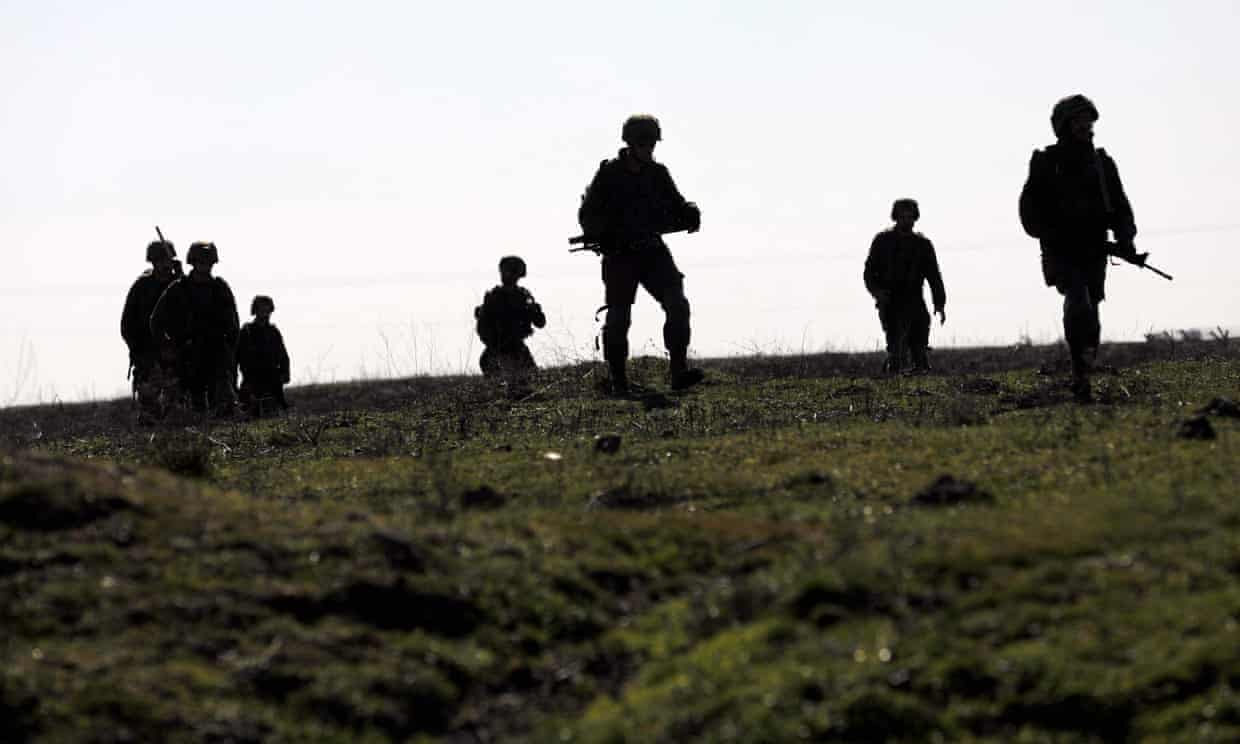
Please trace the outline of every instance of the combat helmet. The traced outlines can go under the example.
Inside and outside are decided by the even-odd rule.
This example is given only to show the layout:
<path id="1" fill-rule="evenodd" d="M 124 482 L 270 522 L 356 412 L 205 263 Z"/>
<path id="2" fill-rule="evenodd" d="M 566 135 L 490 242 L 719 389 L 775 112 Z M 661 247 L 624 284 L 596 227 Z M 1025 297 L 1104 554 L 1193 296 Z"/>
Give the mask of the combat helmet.
<path id="1" fill-rule="evenodd" d="M 498 268 L 501 273 L 506 273 L 510 271 L 516 274 L 519 279 L 527 274 L 526 265 L 523 259 L 514 255 L 504 256 L 500 261 Z"/>
<path id="2" fill-rule="evenodd" d="M 274 302 L 270 296 L 262 295 L 256 295 L 251 302 L 250 311 L 251 315 L 258 315 L 259 308 L 264 307 L 268 308 L 269 312 L 274 312 L 275 309 Z"/>
<path id="3" fill-rule="evenodd" d="M 658 119 L 652 115 L 646 114 L 636 114 L 629 117 L 624 123 L 622 129 L 622 140 L 627 144 L 651 144 L 661 140 L 661 129 Z"/>
<path id="4" fill-rule="evenodd" d="M 1076 94 L 1063 98 L 1057 102 L 1052 110 L 1051 119 L 1053 131 L 1057 137 L 1063 137 L 1066 133 L 1067 124 L 1078 115 L 1085 114 L 1090 116 L 1094 122 L 1099 118 L 1099 113 L 1097 108 L 1091 100 L 1082 94 Z"/>
<path id="5" fill-rule="evenodd" d="M 901 198 L 895 200 L 892 205 L 891 212 L 891 219 L 896 220 L 897 211 L 903 208 L 911 207 L 914 215 L 914 219 L 920 219 L 920 212 L 918 203 L 915 199 L 909 198 Z"/>
<path id="6" fill-rule="evenodd" d="M 146 251 L 146 261 L 153 263 L 162 260 L 172 260 L 176 258 L 176 251 L 172 242 L 164 240 L 156 240 L 148 244 Z"/>
<path id="7" fill-rule="evenodd" d="M 186 260 L 191 266 L 200 261 L 206 261 L 212 264 L 218 263 L 218 252 L 214 242 L 194 242 L 190 247 L 187 254 Z"/>

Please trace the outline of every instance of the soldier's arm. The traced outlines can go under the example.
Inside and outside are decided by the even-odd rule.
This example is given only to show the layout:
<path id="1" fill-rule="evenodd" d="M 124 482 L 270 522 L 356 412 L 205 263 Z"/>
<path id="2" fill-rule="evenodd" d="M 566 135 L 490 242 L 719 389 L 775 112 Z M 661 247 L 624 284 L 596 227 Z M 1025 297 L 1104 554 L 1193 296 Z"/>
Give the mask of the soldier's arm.
<path id="1" fill-rule="evenodd" d="M 228 325 L 225 331 L 225 337 L 229 344 L 235 346 L 238 338 L 240 327 L 240 321 L 235 299 L 230 287 L 224 279 L 220 278 L 216 278 L 225 298 L 227 309 L 226 317 Z"/>
<path id="2" fill-rule="evenodd" d="M 287 384 L 291 378 L 291 368 L 289 356 L 282 335 L 278 329 L 273 328 L 275 341 L 276 340 L 278 360 L 282 383 Z"/>
<path id="3" fill-rule="evenodd" d="M 882 236 L 880 232 L 872 241 L 869 253 L 866 260 L 863 277 L 867 291 L 878 300 L 887 289 L 882 285 L 880 259 L 879 255 L 881 250 Z"/>
<path id="4" fill-rule="evenodd" d="M 1133 212 L 1129 201 L 1124 189 L 1114 160 L 1104 151 L 1098 151 L 1104 167 L 1104 174 L 1111 186 L 1111 201 L 1112 213 L 1110 226 L 1117 242 L 1123 244 L 1131 244 L 1137 233 Z"/>
<path id="5" fill-rule="evenodd" d="M 248 377 L 252 355 L 251 351 L 252 345 L 252 326 L 248 323 L 241 328 L 238 334 L 235 353 L 235 360 L 242 373 Z"/>
<path id="6" fill-rule="evenodd" d="M 664 183 L 663 187 L 665 205 L 668 212 L 667 216 L 669 224 L 660 226 L 660 228 L 680 228 L 692 233 L 699 229 L 701 217 L 699 209 L 695 203 L 689 201 L 682 195 L 671 176 L 669 170 L 664 166 L 661 170 Z"/>
<path id="7" fill-rule="evenodd" d="M 946 299 L 944 286 L 935 250 L 931 241 L 926 238 L 926 258 L 924 272 L 926 280 L 930 286 L 933 304 L 936 312 L 941 312 L 945 306 Z"/>
<path id="8" fill-rule="evenodd" d="M 546 320 L 545 315 L 541 307 L 527 289 L 526 293 L 528 313 L 531 324 L 535 327 L 540 329 L 546 327 Z"/>

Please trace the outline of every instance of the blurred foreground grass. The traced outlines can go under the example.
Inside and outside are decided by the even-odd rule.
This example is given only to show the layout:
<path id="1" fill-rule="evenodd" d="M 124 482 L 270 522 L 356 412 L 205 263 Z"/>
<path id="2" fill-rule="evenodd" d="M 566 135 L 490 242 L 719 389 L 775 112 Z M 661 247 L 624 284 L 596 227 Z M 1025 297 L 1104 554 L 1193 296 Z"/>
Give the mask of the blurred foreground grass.
<path id="1" fill-rule="evenodd" d="M 1053 352 L 1004 364 L 964 357 L 939 360 L 954 374 L 886 380 L 805 359 L 755 359 L 707 365 L 713 382 L 681 396 L 659 391 L 657 362 L 640 361 L 638 373 L 654 390 L 631 401 L 604 398 L 590 365 L 544 372 L 530 394 L 511 396 L 474 378 L 294 391 L 297 415 L 254 423 L 183 420 L 139 428 L 123 406 L 8 410 L 0 418 L 8 451 L 0 465 L 0 741 L 740 741 L 1240 741 L 1240 460 L 1237 419 L 1207 415 L 1214 439 L 1181 437 L 1183 422 L 1215 398 L 1240 395 L 1240 360 L 1226 348 L 1184 357 L 1131 354 L 1099 380 L 1099 405 L 1071 405 Z"/>

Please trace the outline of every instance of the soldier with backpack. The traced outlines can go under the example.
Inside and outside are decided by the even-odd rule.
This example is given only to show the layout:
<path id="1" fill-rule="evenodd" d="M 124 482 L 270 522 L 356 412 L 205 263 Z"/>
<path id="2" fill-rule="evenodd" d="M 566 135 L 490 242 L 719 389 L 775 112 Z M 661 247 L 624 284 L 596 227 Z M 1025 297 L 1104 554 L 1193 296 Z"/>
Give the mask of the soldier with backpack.
<path id="1" fill-rule="evenodd" d="M 624 395 L 629 392 L 626 364 L 631 313 L 638 286 L 642 287 L 662 306 L 665 316 L 663 335 L 670 362 L 669 370 L 672 389 L 685 389 L 703 380 L 703 370 L 688 367 L 687 352 L 690 341 L 690 305 L 684 291 L 683 277 L 661 235 L 679 230 L 698 231 L 701 217 L 698 207 L 681 196 L 666 166 L 654 160 L 654 150 L 662 135 L 659 121 L 651 115 L 633 115 L 622 126 L 622 139 L 625 144 L 616 157 L 602 162 L 585 193 L 577 216 L 587 242 L 597 245 L 602 258 L 602 277 L 605 288 L 606 315 L 603 332 L 603 351 L 609 367 L 612 394 Z"/>
<path id="2" fill-rule="evenodd" d="M 529 290 L 517 283 L 528 273 L 524 260 L 517 256 L 506 256 L 499 261 L 500 284 L 487 291 L 481 304 L 475 308 L 476 331 L 485 347 L 480 359 L 481 370 L 486 377 L 521 379 L 538 368 L 525 342 L 535 329 L 545 327 L 547 318 Z"/>
<path id="3" fill-rule="evenodd" d="M 160 395 L 176 374 L 167 349 L 163 348 L 150 329 L 150 317 L 159 299 L 167 287 L 182 275 L 173 243 L 162 240 L 150 242 L 146 249 L 146 259 L 153 267 L 139 275 L 127 293 L 120 324 L 121 334 L 128 348 L 133 395 L 144 413 L 154 413 L 159 407 Z"/>
<path id="4" fill-rule="evenodd" d="M 1023 229 L 1040 242 L 1043 279 L 1063 296 L 1063 327 L 1072 362 L 1072 393 L 1078 402 L 1091 402 L 1090 372 L 1100 343 L 1099 305 L 1105 298 L 1105 284 L 1108 253 L 1143 267 L 1147 253 L 1137 253 L 1133 241 L 1138 230 L 1114 160 L 1103 149 L 1093 147 L 1094 125 L 1100 115 L 1092 100 L 1078 94 L 1059 100 L 1052 109 L 1051 122 L 1057 142 L 1033 153 L 1018 205 Z M 1116 242 L 1108 243 L 1108 231 Z"/>
<path id="5" fill-rule="evenodd" d="M 151 315 L 151 332 L 157 340 L 171 344 L 176 351 L 176 363 L 182 389 L 195 411 L 212 411 L 218 415 L 230 415 L 235 409 L 235 353 L 240 327 L 239 318 L 233 293 L 224 279 L 211 275 L 218 260 L 218 250 L 214 243 L 197 242 L 191 245 L 186 258 L 192 269 L 188 275 L 171 283 L 163 293 Z"/>

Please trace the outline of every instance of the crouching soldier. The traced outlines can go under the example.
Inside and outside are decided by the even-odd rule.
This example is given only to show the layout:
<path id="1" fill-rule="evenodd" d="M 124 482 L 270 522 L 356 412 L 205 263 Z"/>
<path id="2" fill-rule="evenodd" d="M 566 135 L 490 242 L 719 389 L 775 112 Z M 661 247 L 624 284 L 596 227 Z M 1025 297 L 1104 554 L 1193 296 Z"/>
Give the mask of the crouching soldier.
<path id="1" fill-rule="evenodd" d="M 230 415 L 235 409 L 235 352 L 239 331 L 239 318 L 233 294 L 228 284 L 221 278 L 212 276 L 213 267 L 218 261 L 218 251 L 213 243 L 195 242 L 189 250 L 186 258 L 192 269 L 187 276 L 172 282 L 164 292 L 151 315 L 151 331 L 156 339 L 170 343 L 176 349 L 177 367 L 183 393 L 196 411 L 210 410 L 220 415 Z"/>
<path id="2" fill-rule="evenodd" d="M 545 314 L 527 289 L 518 285 L 518 281 L 527 274 L 525 262 L 517 256 L 506 256 L 499 261 L 500 284 L 485 293 L 483 303 L 475 308 L 476 330 L 485 348 L 480 359 L 480 367 L 485 376 L 519 379 L 538 369 L 524 340 L 533 334 L 534 328 L 543 328 L 546 324 Z"/>
<path id="3" fill-rule="evenodd" d="M 290 381 L 290 366 L 288 354 L 281 334 L 277 327 L 269 321 L 274 309 L 274 301 L 268 296 L 258 295 L 252 301 L 250 309 L 254 319 L 241 327 L 237 345 L 236 358 L 242 377 L 240 392 L 241 404 L 249 414 L 260 417 L 288 407 L 282 387 Z"/>
<path id="4" fill-rule="evenodd" d="M 167 287 L 182 274 L 172 243 L 161 240 L 152 242 L 146 248 L 146 259 L 153 266 L 136 279 L 126 297 L 121 320 L 121 334 L 129 350 L 129 361 L 133 393 L 143 415 L 160 414 L 163 406 L 163 397 L 175 383 L 175 371 L 171 349 L 162 347 L 150 330 L 150 317 L 159 299 Z"/>
<path id="5" fill-rule="evenodd" d="M 923 297 L 923 283 L 929 282 L 935 312 L 939 317 L 941 324 L 945 323 L 945 291 L 932 241 L 912 229 L 920 214 L 917 202 L 912 199 L 899 199 L 893 203 L 891 215 L 895 225 L 877 235 L 873 240 L 864 270 L 864 281 L 867 289 L 875 299 L 886 340 L 887 357 L 883 370 L 893 374 L 900 372 L 910 360 L 914 372 L 929 371 L 928 350 L 930 319 Z"/>

